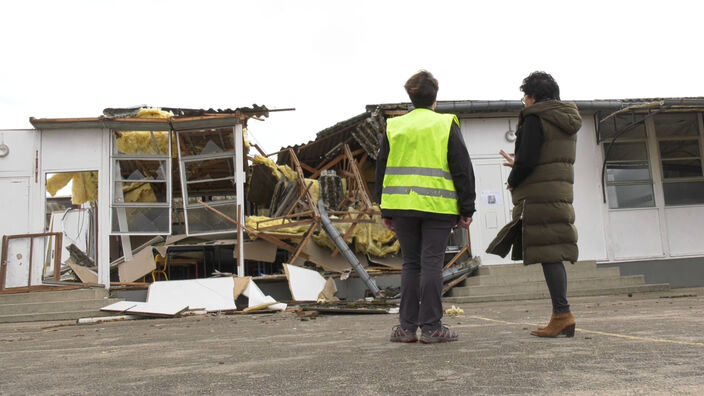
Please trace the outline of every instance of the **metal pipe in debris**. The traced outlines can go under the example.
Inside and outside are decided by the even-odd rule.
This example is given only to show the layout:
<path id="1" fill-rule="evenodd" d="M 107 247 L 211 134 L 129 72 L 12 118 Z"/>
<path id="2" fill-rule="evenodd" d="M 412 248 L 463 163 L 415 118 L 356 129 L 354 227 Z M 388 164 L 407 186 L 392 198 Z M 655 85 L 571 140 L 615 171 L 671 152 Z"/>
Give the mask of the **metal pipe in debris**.
<path id="1" fill-rule="evenodd" d="M 442 278 L 443 284 L 451 280 L 459 277 L 465 274 L 470 273 L 477 269 L 479 267 L 479 263 L 475 260 L 470 260 L 463 263 L 459 263 L 447 269 L 442 272 Z"/>
<path id="2" fill-rule="evenodd" d="M 319 199 L 317 205 L 323 227 L 338 249 L 353 268 L 375 297 L 380 296 L 380 290 L 373 279 L 368 274 L 359 261 L 356 255 L 351 250 L 331 221 L 328 216 L 322 199 Z"/>

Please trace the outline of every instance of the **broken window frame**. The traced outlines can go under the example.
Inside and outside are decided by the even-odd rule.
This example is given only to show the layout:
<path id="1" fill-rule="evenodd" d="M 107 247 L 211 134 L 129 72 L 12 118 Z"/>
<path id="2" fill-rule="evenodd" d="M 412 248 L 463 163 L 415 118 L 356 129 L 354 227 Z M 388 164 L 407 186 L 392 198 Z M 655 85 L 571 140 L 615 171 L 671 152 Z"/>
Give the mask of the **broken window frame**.
<path id="1" fill-rule="evenodd" d="M 190 197 L 188 191 L 189 184 L 228 180 L 232 180 L 232 193 L 233 199 L 205 202 L 214 209 L 232 205 L 236 212 L 238 207 L 237 190 L 237 173 L 238 165 L 243 166 L 237 163 L 237 152 L 238 148 L 236 140 L 237 132 L 236 130 L 237 126 L 227 126 L 225 127 L 206 127 L 178 130 L 176 132 L 176 137 L 179 161 L 179 171 L 182 195 L 184 219 L 186 235 L 192 236 L 205 235 L 214 235 L 230 233 L 237 231 L 237 225 L 228 223 L 228 228 L 208 231 L 192 231 L 190 215 L 193 210 L 211 211 L 198 202 L 190 203 Z M 182 141 L 181 136 L 188 136 L 189 133 L 199 133 L 214 129 L 232 129 L 232 150 L 220 153 L 216 153 L 188 155 L 184 156 L 181 144 Z M 196 163 L 220 159 L 231 159 L 233 165 L 230 176 L 212 179 L 207 179 L 193 180 L 188 178 L 186 174 L 186 165 L 190 163 Z M 233 218 L 239 217 L 236 214 Z"/>
<path id="2" fill-rule="evenodd" d="M 658 136 L 658 129 L 654 122 L 654 137 L 658 151 L 659 165 L 662 177 L 664 201 L 664 206 L 669 207 L 699 205 L 704 204 L 704 197 L 699 197 L 688 194 L 689 202 L 683 202 L 681 199 L 677 200 L 672 189 L 685 184 L 685 183 L 699 185 L 700 190 L 704 184 L 704 113 L 684 112 L 682 113 L 666 113 L 667 116 L 678 115 L 688 115 L 695 114 L 696 118 L 696 135 L 676 135 Z M 699 156 L 665 158 L 662 156 L 661 147 L 661 142 L 677 142 L 680 141 L 696 141 L 699 152 Z M 700 176 L 666 177 L 665 166 L 668 162 L 686 160 L 699 161 L 700 169 Z"/>
<path id="3" fill-rule="evenodd" d="M 171 202 L 172 198 L 171 161 L 172 152 L 171 148 L 172 140 L 172 131 L 125 131 L 111 128 L 110 171 L 110 235 L 170 235 L 172 231 L 172 213 Z M 155 154 L 126 154 L 118 152 L 117 139 L 117 133 L 132 133 L 135 132 L 149 132 L 156 146 L 155 132 L 168 134 L 168 142 L 167 151 L 164 155 L 157 149 Z M 152 231 L 131 231 L 125 217 L 127 208 L 145 209 L 156 208 L 164 208 L 168 214 L 168 225 L 166 229 L 159 229 Z M 151 183 L 165 183 L 166 197 L 164 201 L 151 203 L 141 202 L 125 202 L 122 190 L 116 188 L 118 184 L 136 182 Z M 120 161 L 160 161 L 164 170 L 164 179 L 132 180 L 123 179 L 121 172 Z M 118 225 L 114 224 L 115 218 L 114 213 L 117 209 L 117 219 Z M 124 225 L 120 224 L 124 220 Z M 126 232 L 123 228 L 127 228 Z"/>
<path id="4" fill-rule="evenodd" d="M 622 209 L 627 209 L 650 208 L 656 207 L 656 199 L 654 185 L 653 171 L 651 161 L 652 156 L 648 144 L 648 138 L 647 129 L 643 124 L 643 137 L 634 136 L 631 131 L 624 134 L 625 137 L 619 136 L 617 119 L 623 119 L 628 116 L 624 115 L 615 117 L 605 122 L 613 122 L 616 140 L 611 136 L 603 137 L 601 129 L 599 132 L 602 150 L 605 161 L 605 170 L 603 183 L 605 183 L 608 206 L 609 210 Z M 649 173 L 648 178 L 612 180 L 608 177 L 610 166 L 618 165 L 639 164 L 645 163 Z M 608 158 L 609 154 L 609 145 L 629 144 L 630 143 L 636 143 L 643 144 L 645 151 L 645 158 L 639 159 L 629 159 L 613 160 Z M 612 194 L 618 195 L 617 190 L 621 188 L 638 188 L 649 187 L 648 193 L 643 196 L 650 196 L 650 201 L 644 205 L 625 205 L 617 200 L 612 199 Z M 636 116 L 631 114 L 634 123 L 636 120 Z M 605 128 L 605 126 L 601 126 L 600 129 Z"/>

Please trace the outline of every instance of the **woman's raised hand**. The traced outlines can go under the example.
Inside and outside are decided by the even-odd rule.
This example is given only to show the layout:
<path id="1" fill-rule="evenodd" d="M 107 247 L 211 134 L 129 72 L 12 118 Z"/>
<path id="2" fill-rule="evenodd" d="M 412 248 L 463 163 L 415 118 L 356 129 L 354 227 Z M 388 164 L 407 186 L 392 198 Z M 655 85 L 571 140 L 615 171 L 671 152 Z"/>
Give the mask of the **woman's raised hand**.
<path id="1" fill-rule="evenodd" d="M 499 152 L 504 158 L 507 161 L 503 163 L 504 166 L 513 167 L 515 161 L 513 155 L 506 153 L 502 148 Z"/>

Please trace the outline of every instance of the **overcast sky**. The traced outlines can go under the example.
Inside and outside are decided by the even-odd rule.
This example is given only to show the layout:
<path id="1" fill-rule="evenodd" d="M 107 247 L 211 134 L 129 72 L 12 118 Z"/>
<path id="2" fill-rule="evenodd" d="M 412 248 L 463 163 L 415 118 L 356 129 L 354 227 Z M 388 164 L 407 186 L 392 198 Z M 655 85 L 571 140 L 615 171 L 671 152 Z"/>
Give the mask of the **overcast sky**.
<path id="1" fill-rule="evenodd" d="M 296 112 L 274 113 L 264 122 L 251 121 L 250 131 L 267 152 L 314 139 L 315 132 L 363 112 L 367 104 L 409 101 L 402 87 L 406 79 L 421 68 L 431 71 L 440 81 L 439 100 L 517 100 L 522 96 L 518 88 L 522 79 L 534 69 L 552 73 L 560 85 L 563 99 L 609 99 L 655 97 L 704 96 L 702 49 L 704 2 L 696 1 L 378 1 L 22 1 L 2 1 L 0 8 L 0 129 L 31 128 L 27 118 L 100 116 L 103 108 L 141 105 L 204 108 L 233 108 L 262 103 L 271 109 L 295 107 Z"/>

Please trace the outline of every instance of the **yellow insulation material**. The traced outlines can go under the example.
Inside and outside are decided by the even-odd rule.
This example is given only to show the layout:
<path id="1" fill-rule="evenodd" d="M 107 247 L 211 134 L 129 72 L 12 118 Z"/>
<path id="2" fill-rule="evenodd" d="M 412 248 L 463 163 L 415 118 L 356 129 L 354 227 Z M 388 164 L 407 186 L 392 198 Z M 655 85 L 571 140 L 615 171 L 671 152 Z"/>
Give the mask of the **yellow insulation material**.
<path id="1" fill-rule="evenodd" d="M 98 197 L 98 172 L 76 172 L 74 173 L 57 173 L 47 180 L 46 189 L 52 197 L 62 188 L 67 185 L 69 181 L 72 181 L 72 204 L 79 205 L 88 202 L 97 201 Z"/>
<path id="2" fill-rule="evenodd" d="M 306 187 L 307 187 L 309 183 L 313 183 L 309 189 L 309 191 L 311 194 L 313 199 L 313 203 L 316 204 L 319 199 L 320 195 L 320 185 L 318 180 L 312 179 L 307 179 L 307 178 L 303 180 Z"/>
<path id="3" fill-rule="evenodd" d="M 98 172 L 79 172 L 74 175 L 72 187 L 72 203 L 77 204 L 81 204 L 87 202 L 98 201 Z"/>
<path id="4" fill-rule="evenodd" d="M 98 200 L 98 172 L 77 172 L 73 173 L 57 173 L 47 180 L 46 188 L 48 193 L 53 196 L 70 181 L 72 181 L 72 203 L 77 205 Z M 132 183 L 123 187 L 124 199 L 125 202 L 156 202 L 157 200 L 150 184 L 146 183 Z"/>
<path id="5" fill-rule="evenodd" d="M 388 254 L 400 252 L 400 242 L 395 239 L 395 233 L 385 228 L 380 215 L 371 216 L 365 215 L 361 218 L 365 220 L 373 219 L 375 223 L 358 223 L 355 227 L 351 235 L 345 242 L 354 246 L 354 250 L 358 253 L 382 257 Z M 326 246 L 332 250 L 336 247 L 325 231 L 322 231 L 318 234 L 313 236 L 314 241 L 320 245 Z M 352 224 L 349 223 L 333 223 L 342 236 L 346 234 Z M 356 214 L 352 215 L 356 218 Z M 351 209 L 350 212 L 354 213 Z"/>
<path id="6" fill-rule="evenodd" d="M 308 229 L 310 227 L 309 223 L 296 226 L 279 228 L 274 230 L 264 231 L 268 234 L 283 239 L 291 240 L 296 242 L 301 240 L 303 235 Z M 283 223 L 283 219 L 274 219 L 264 216 L 247 216 L 245 223 L 247 229 L 257 230 L 257 227 L 261 228 L 281 224 Z M 252 239 L 256 239 L 256 235 L 249 233 L 249 235 Z"/>
<path id="7" fill-rule="evenodd" d="M 115 140 L 119 152 L 127 154 L 144 154 L 148 155 L 161 154 L 166 154 L 168 151 L 169 132 L 153 132 L 154 139 L 152 139 L 152 133 L 145 131 L 126 131 L 120 132 L 121 136 Z M 172 150 L 172 157 L 176 154 L 175 150 Z"/>
<path id="8" fill-rule="evenodd" d="M 166 154 L 168 151 L 168 144 L 170 131 L 153 131 L 154 140 L 150 131 L 122 131 L 120 136 L 116 141 L 117 147 L 120 152 L 128 154 Z M 172 112 L 167 112 L 157 108 L 141 108 L 135 116 L 137 118 L 152 118 L 167 119 L 173 116 Z M 172 157 L 176 157 L 177 151 L 175 139 L 172 142 Z"/>
<path id="9" fill-rule="evenodd" d="M 57 173 L 47 180 L 46 187 L 48 193 L 53 196 L 62 188 L 67 185 L 69 181 L 71 181 L 74 176 L 74 173 Z"/>
<path id="10" fill-rule="evenodd" d="M 135 117 L 140 118 L 152 118 L 167 119 L 173 116 L 173 113 L 169 111 L 164 111 L 158 108 L 152 108 L 146 107 L 148 108 L 141 108 L 138 112 Z"/>
<path id="11" fill-rule="evenodd" d="M 242 132 L 243 132 L 244 151 L 245 155 L 249 152 L 251 145 L 249 141 L 248 140 L 248 135 L 247 128 L 243 128 Z"/>
<path id="12" fill-rule="evenodd" d="M 297 173 L 287 165 L 278 165 L 274 163 L 274 161 L 267 157 L 262 156 L 257 154 L 252 159 L 253 164 L 262 164 L 266 166 L 271 169 L 272 174 L 279 180 L 283 174 L 288 179 L 294 181 L 298 178 Z"/>
<path id="13" fill-rule="evenodd" d="M 76 172 L 74 173 L 57 173 L 47 180 L 46 188 L 50 195 L 54 196 L 58 191 L 72 181 L 72 204 L 82 204 L 86 202 L 97 201 L 98 197 L 98 172 Z M 120 132 L 121 136 L 116 141 L 118 149 L 123 153 L 132 154 L 157 154 L 157 148 L 160 153 L 168 153 L 168 142 L 169 132 L 154 132 L 154 140 L 149 132 L 126 131 Z M 143 183 L 136 183 L 122 188 L 125 195 L 125 202 L 156 202 L 156 198 L 149 184 Z M 174 115 L 156 108 L 142 108 L 137 113 L 136 118 L 159 118 L 166 119 Z M 177 151 L 173 150 L 174 156 Z"/>
<path id="14" fill-rule="evenodd" d="M 157 202 L 156 196 L 150 184 L 148 183 L 133 183 L 127 186 L 123 186 L 124 202 Z"/>

